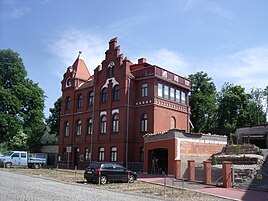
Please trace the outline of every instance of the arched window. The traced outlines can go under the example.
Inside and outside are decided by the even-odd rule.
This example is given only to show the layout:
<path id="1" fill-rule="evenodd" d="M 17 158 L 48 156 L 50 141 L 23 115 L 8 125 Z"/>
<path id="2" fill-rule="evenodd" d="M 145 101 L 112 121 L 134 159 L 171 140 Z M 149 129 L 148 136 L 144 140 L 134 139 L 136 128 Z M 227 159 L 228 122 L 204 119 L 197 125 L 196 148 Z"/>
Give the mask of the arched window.
<path id="1" fill-rule="evenodd" d="M 70 76 L 66 81 L 66 87 L 70 87 L 71 85 L 71 81 Z"/>
<path id="2" fill-rule="evenodd" d="M 104 161 L 104 149 L 105 148 L 101 147 L 99 149 L 99 161 Z"/>
<path id="3" fill-rule="evenodd" d="M 88 120 L 88 127 L 87 132 L 88 130 L 87 134 L 90 135 L 92 134 L 93 130 L 93 122 L 91 118 Z"/>
<path id="4" fill-rule="evenodd" d="M 171 119 L 171 126 L 170 127 L 171 129 L 176 128 L 176 121 L 175 117 L 172 116 Z"/>
<path id="5" fill-rule="evenodd" d="M 120 90 L 119 85 L 116 85 L 113 90 L 113 100 L 115 101 L 119 100 L 120 96 Z"/>
<path id="6" fill-rule="evenodd" d="M 101 119 L 101 126 L 100 131 L 102 134 L 106 133 L 106 118 L 104 115 Z"/>
<path id="7" fill-rule="evenodd" d="M 141 121 L 141 132 L 147 132 L 147 125 L 148 127 L 147 122 L 147 114 L 143 113 L 145 114 L 142 114 Z"/>
<path id="8" fill-rule="evenodd" d="M 114 65 L 115 65 L 113 61 L 111 61 L 108 66 L 107 69 L 107 78 L 114 77 Z"/>
<path id="9" fill-rule="evenodd" d="M 81 135 L 81 127 L 82 123 L 81 120 L 78 120 L 76 126 L 76 135 Z"/>
<path id="10" fill-rule="evenodd" d="M 70 110 L 71 102 L 69 95 L 66 99 L 66 110 Z"/>
<path id="11" fill-rule="evenodd" d="M 112 123 L 112 132 L 115 132 L 113 133 L 118 132 L 119 128 L 119 115 L 117 114 L 113 116 Z"/>
<path id="12" fill-rule="evenodd" d="M 106 102 L 107 100 L 107 88 L 104 88 L 102 91 L 101 96 L 101 100 L 102 102 Z"/>
<path id="13" fill-rule="evenodd" d="M 90 148 L 86 148 L 85 153 L 85 160 L 87 161 L 91 160 L 91 152 Z"/>
<path id="14" fill-rule="evenodd" d="M 110 161 L 112 162 L 116 162 L 117 160 L 117 148 L 116 147 L 112 147 L 111 149 L 110 156 Z"/>
<path id="15" fill-rule="evenodd" d="M 69 123 L 67 120 L 64 124 L 64 134 L 65 136 L 69 136 Z"/>
<path id="16" fill-rule="evenodd" d="M 81 108 L 82 107 L 83 97 L 81 93 L 78 98 L 78 108 Z"/>
<path id="17" fill-rule="evenodd" d="M 114 77 L 114 66 L 112 66 L 111 69 L 111 77 Z"/>
<path id="18" fill-rule="evenodd" d="M 91 106 L 93 106 L 94 100 L 94 94 L 92 91 L 89 95 L 88 105 Z"/>

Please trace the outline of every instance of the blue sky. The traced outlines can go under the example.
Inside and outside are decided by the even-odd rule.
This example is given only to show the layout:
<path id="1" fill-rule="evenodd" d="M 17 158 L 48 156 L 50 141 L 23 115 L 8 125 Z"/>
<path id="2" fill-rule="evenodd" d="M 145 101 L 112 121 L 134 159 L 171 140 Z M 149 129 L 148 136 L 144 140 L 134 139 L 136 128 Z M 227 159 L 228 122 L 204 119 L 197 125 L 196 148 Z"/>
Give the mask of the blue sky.
<path id="1" fill-rule="evenodd" d="M 219 90 L 225 81 L 244 86 L 248 92 L 252 87 L 265 88 L 268 84 L 268 0 L 220 0 L 216 1 L 204 0 L 141 0 L 130 1 L 122 0 L 26 0 L 0 0 L 0 50 L 9 48 L 19 53 L 23 60 L 30 79 L 38 83 L 47 96 L 45 113 L 47 117 L 50 109 L 57 98 L 61 96 L 61 80 L 66 68 L 72 64 L 76 58 L 79 50 L 83 51 L 82 56 L 91 72 L 104 58 L 104 53 L 111 38 L 118 37 L 122 53 L 135 63 L 139 57 L 147 57 L 147 62 L 158 65 L 178 74 L 184 76 L 201 71 L 206 72 L 213 80 Z"/>

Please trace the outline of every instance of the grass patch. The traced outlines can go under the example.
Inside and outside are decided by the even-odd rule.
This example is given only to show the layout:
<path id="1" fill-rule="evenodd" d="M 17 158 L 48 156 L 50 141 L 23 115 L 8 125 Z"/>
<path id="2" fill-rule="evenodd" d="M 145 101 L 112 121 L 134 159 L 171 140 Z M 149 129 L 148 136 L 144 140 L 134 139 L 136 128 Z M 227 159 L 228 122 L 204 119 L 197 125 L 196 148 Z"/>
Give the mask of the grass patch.
<path id="1" fill-rule="evenodd" d="M 72 184 L 87 186 L 93 188 L 98 188 L 110 190 L 132 194 L 163 199 L 182 200 L 193 200 L 197 201 L 202 200 L 219 200 L 215 198 L 215 197 L 196 192 L 194 192 L 177 188 L 166 187 L 166 189 L 160 185 L 140 181 L 136 181 L 133 183 L 109 183 L 104 185 L 92 184 L 87 183 L 84 178 L 83 173 L 84 172 L 78 171 L 77 172 L 64 170 L 46 169 L 36 169 L 14 168 L 9 169 L 4 169 L 7 171 L 18 172 L 22 173 L 36 176 L 56 181 L 68 183 L 74 183 Z"/>

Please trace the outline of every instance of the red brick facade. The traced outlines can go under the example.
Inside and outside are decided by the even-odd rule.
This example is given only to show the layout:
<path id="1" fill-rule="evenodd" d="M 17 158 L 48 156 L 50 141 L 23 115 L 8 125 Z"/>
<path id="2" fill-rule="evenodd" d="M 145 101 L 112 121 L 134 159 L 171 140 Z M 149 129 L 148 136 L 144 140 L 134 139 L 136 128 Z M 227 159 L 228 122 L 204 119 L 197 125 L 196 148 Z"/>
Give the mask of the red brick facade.
<path id="1" fill-rule="evenodd" d="M 62 84 L 62 104 L 59 143 L 59 147 L 60 163 L 65 164 L 69 161 L 70 166 L 78 165 L 81 168 L 86 166 L 92 161 L 114 161 L 129 166 L 137 164 L 141 167 L 144 159 L 144 142 L 143 135 L 147 133 L 153 133 L 166 131 L 172 128 L 177 128 L 189 132 L 189 117 L 190 111 L 188 103 L 188 94 L 190 90 L 190 81 L 182 77 L 157 66 L 149 64 L 144 58 L 140 59 L 135 65 L 120 53 L 120 46 L 117 45 L 117 37 L 109 42 L 109 48 L 105 53 L 105 58 L 102 62 L 94 71 L 94 75 L 90 74 L 83 60 L 79 56 L 71 67 L 69 67 L 63 77 Z"/>

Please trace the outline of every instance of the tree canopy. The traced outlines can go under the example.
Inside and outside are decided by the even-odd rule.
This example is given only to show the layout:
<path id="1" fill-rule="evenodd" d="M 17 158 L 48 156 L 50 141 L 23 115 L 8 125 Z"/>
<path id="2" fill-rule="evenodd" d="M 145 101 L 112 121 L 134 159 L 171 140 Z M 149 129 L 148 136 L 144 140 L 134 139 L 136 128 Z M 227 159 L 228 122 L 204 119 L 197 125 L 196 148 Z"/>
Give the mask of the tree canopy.
<path id="1" fill-rule="evenodd" d="M 5 143 L 11 148 L 19 148 L 18 145 L 22 148 L 27 145 L 32 149 L 37 148 L 45 126 L 43 121 L 44 119 L 44 112 L 43 114 L 45 96 L 43 90 L 35 83 L 27 77 L 27 72 L 25 69 L 23 62 L 18 53 L 8 49 L 6 50 L 0 50 L 0 134 L 1 132 L 0 143 Z M 18 143 L 15 139 L 22 139 L 23 143 Z"/>
<path id="2" fill-rule="evenodd" d="M 245 126 L 258 125 L 266 123 L 266 112 L 264 111 L 265 107 L 267 112 L 268 88 L 263 90 L 259 88 L 253 88 L 250 93 L 246 93 L 244 88 L 242 86 L 226 83 L 222 87 L 221 91 L 217 92 L 214 84 L 212 78 L 207 75 L 207 73 L 201 72 L 196 72 L 198 73 L 189 75 L 189 79 L 191 80 L 191 94 L 189 98 L 189 103 L 191 107 L 191 115 L 190 117 L 194 127 L 191 131 L 206 133 L 211 132 L 219 134 L 229 135 L 230 133 L 234 133 L 236 128 Z"/>
<path id="3" fill-rule="evenodd" d="M 54 107 L 49 109 L 50 113 L 51 113 L 47 119 L 46 118 L 46 122 L 50 129 L 50 134 L 57 134 L 55 135 L 59 136 L 60 130 L 60 121 L 61 109 L 62 97 L 59 97 L 54 104 Z"/>
<path id="4" fill-rule="evenodd" d="M 201 71 L 194 74 L 189 75 L 189 79 L 191 80 L 191 94 L 189 100 L 191 108 L 191 120 L 194 126 L 193 131 L 194 132 L 210 132 L 212 131 L 215 118 L 215 114 L 217 106 L 216 103 L 216 88 L 213 82 L 211 77 L 208 77 L 208 74 Z"/>

